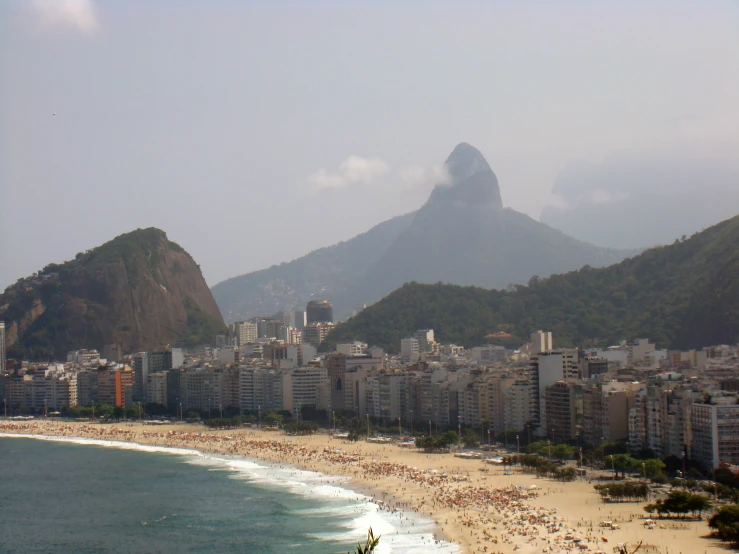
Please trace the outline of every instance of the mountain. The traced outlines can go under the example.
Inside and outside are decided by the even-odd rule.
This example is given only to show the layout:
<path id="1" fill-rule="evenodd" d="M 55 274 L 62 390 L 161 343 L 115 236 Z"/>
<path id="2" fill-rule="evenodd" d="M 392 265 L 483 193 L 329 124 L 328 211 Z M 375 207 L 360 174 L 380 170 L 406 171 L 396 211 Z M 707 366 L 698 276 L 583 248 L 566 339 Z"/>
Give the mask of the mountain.
<path id="1" fill-rule="evenodd" d="M 540 220 L 577 238 L 591 241 L 599 245 L 620 248 L 635 248 L 669 243 L 684 235 L 690 235 L 739 213 L 739 169 L 722 160 L 702 159 L 696 154 L 685 154 L 679 158 L 626 154 L 610 157 L 599 163 L 575 162 L 570 164 L 557 176 L 552 191 L 553 202 L 543 209 Z"/>
<path id="2" fill-rule="evenodd" d="M 648 250 L 635 257 L 609 267 L 597 269 L 587 266 L 570 273 L 532 280 L 528 286 L 518 286 L 509 291 L 447 285 L 407 284 L 337 327 L 330 333 L 322 347 L 329 350 L 334 344 L 358 339 L 397 353 L 401 338 L 409 336 L 417 329 L 433 328 L 440 341 L 470 346 L 485 344 L 490 333 L 511 333 L 508 344 L 519 345 L 528 341 L 529 334 L 537 329 L 551 330 L 559 346 L 612 344 L 621 339 L 648 337 L 656 341 L 659 347 L 687 349 L 719 344 L 735 344 L 739 339 L 739 220 L 739 215 L 682 241 Z"/>
<path id="3" fill-rule="evenodd" d="M 504 206 L 497 178 L 481 153 L 469 144 L 460 143 L 445 161 L 447 178 L 434 188 L 426 204 L 417 211 L 388 221 L 345 243 L 319 250 L 292 262 L 231 279 L 213 287 L 214 296 L 227 321 L 303 306 L 313 295 L 331 300 L 338 320 L 347 316 L 359 307 L 378 300 L 407 281 L 435 282 L 439 281 L 488 287 L 504 287 L 510 284 L 525 283 L 533 276 L 544 276 L 578 268 L 586 264 L 600 266 L 617 262 L 634 252 L 601 248 L 579 241 Z"/>
<path id="4" fill-rule="evenodd" d="M 117 344 L 126 352 L 158 348 L 164 345 L 192 345 L 212 342 L 216 334 L 226 332 L 223 319 L 198 267 L 190 255 L 158 229 L 148 228 L 121 235 L 99 247 L 77 255 L 74 260 L 59 264 L 50 264 L 41 271 L 8 287 L 0 297 L 0 319 L 6 322 L 8 355 L 25 359 L 66 359 L 67 351 L 81 348 L 96 348 L 102 351 L 104 344 Z"/>
<path id="5" fill-rule="evenodd" d="M 231 322 L 259 315 L 269 315 L 284 309 L 304 309 L 309 300 L 316 297 L 333 299 L 363 275 L 397 237 L 411 223 L 414 213 L 396 217 L 379 224 L 368 231 L 347 241 L 314 251 L 298 259 L 223 281 L 212 288 L 213 295 L 226 320 Z M 348 299 L 343 309 L 344 313 L 361 306 Z"/>
<path id="6" fill-rule="evenodd" d="M 347 293 L 338 297 L 335 303 L 341 303 L 347 297 L 366 303 L 377 300 L 407 281 L 440 282 L 495 288 L 527 282 L 533 275 L 542 277 L 579 268 L 587 264 L 594 266 L 608 265 L 624 259 L 630 252 L 605 249 L 579 241 L 512 209 L 504 208 L 497 178 L 481 153 L 469 144 L 463 143 L 456 147 L 445 162 L 449 180 L 435 187 L 426 203 L 415 215 L 412 222 L 396 239 L 382 256 Z"/>

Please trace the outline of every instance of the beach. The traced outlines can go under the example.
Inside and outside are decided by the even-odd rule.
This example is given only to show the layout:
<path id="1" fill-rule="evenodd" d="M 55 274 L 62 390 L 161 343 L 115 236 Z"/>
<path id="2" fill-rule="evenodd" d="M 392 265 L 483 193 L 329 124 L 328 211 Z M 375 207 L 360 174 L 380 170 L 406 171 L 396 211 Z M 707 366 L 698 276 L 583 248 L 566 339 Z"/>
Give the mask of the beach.
<path id="1" fill-rule="evenodd" d="M 280 466 L 312 471 L 335 477 L 342 486 L 374 498 L 384 509 L 400 515 L 418 513 L 433 519 L 438 527 L 437 540 L 455 543 L 463 553 L 479 553 L 608 552 L 621 542 L 634 547 L 642 540 L 641 552 L 664 554 L 684 554 L 726 552 L 720 541 L 703 538 L 710 533 L 706 520 L 656 520 L 655 529 L 645 529 L 643 503 L 604 503 L 589 482 L 582 480 L 563 483 L 514 470 L 509 472 L 478 459 L 462 459 L 448 453 L 432 454 L 391 444 L 346 441 L 327 434 L 297 436 L 254 428 L 211 430 L 199 425 L 183 424 L 156 426 L 125 422 L 110 424 L 31 420 L 27 421 L 0 421 L 0 433 L 115 441 L 165 448 L 196 450 L 207 454 L 258 459 Z M 600 527 L 602 520 L 618 524 L 618 529 Z"/>

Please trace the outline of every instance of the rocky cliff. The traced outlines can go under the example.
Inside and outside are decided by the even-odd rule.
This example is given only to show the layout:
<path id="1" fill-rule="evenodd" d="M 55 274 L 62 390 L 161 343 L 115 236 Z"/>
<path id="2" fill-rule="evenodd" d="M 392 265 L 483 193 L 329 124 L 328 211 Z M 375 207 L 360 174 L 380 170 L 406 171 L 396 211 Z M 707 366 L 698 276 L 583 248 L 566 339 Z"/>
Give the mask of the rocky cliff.
<path id="1" fill-rule="evenodd" d="M 213 342 L 215 334 L 226 331 L 222 317 L 198 266 L 189 254 L 157 228 L 147 228 L 124 234 L 63 264 L 50 264 L 41 271 L 10 286 L 0 297 L 0 319 L 6 322 L 8 355 L 27 359 L 64 359 L 67 351 L 80 348 L 101 348 L 106 344 L 117 344 L 126 352 L 157 348 L 166 345 L 192 345 Z"/>

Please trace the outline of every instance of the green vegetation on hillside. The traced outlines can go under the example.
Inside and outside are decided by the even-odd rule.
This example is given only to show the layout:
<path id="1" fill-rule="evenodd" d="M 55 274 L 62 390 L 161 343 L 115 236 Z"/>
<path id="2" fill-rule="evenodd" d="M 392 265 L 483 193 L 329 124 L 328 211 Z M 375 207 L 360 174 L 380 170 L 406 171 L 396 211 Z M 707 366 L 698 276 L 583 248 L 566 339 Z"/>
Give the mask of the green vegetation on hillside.
<path id="1" fill-rule="evenodd" d="M 214 338 L 217 334 L 223 334 L 226 330 L 223 323 L 197 306 L 190 299 L 185 298 L 185 308 L 187 316 L 187 327 L 185 331 L 182 335 L 178 344 L 188 348 L 213 342 Z"/>
<path id="2" fill-rule="evenodd" d="M 67 351 L 79 348 L 101 348 L 106 344 L 116 343 L 127 351 L 169 344 L 190 346 L 212 342 L 215 335 L 226 331 L 225 326 L 199 269 L 190 256 L 159 229 L 147 228 L 123 234 L 96 248 L 77 254 L 73 260 L 60 264 L 49 264 L 39 272 L 20 280 L 0 294 L 0 320 L 6 322 L 9 356 L 32 360 L 63 359 Z"/>
<path id="3" fill-rule="evenodd" d="M 322 346 L 325 351 L 338 343 L 359 339 L 392 352 L 398 351 L 401 338 L 409 336 L 417 329 L 434 328 L 438 340 L 468 347 L 486 343 L 485 335 L 502 332 L 511 333 L 518 345 L 528 341 L 529 334 L 537 329 L 552 330 L 557 346 L 612 344 L 621 339 L 649 337 L 663 348 L 697 348 L 714 344 L 731 344 L 739 341 L 739 216 L 671 245 L 655 248 L 610 267 L 595 269 L 588 266 L 576 271 L 543 279 L 533 277 L 527 286 L 515 286 L 503 291 L 443 284 L 407 284 L 334 329 Z"/>

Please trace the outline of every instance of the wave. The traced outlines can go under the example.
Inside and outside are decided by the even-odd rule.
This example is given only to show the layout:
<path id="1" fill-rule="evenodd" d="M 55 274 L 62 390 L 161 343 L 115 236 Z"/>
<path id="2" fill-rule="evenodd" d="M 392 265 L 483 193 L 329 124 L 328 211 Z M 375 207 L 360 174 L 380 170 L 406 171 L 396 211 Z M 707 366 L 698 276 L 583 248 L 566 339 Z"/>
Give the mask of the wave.
<path id="1" fill-rule="evenodd" d="M 264 487 L 281 489 L 293 494 L 321 502 L 317 507 L 306 510 L 294 510 L 295 515 L 308 514 L 319 517 L 324 515 L 344 530 L 332 533 L 315 533 L 310 537 L 324 541 L 348 541 L 353 543 L 364 539 L 369 528 L 382 537 L 376 554 L 406 553 L 411 554 L 431 553 L 450 554 L 461 552 L 457 544 L 435 540 L 436 524 L 432 519 L 417 513 L 408 511 L 386 511 L 373 498 L 341 485 L 349 481 L 349 477 L 332 475 L 233 456 L 206 454 L 194 449 L 145 445 L 132 442 L 44 435 L 0 433 L 0 438 L 24 438 L 174 455 L 182 457 L 184 463 L 208 467 L 209 471 L 229 472 L 231 479 L 247 481 L 251 484 Z"/>

